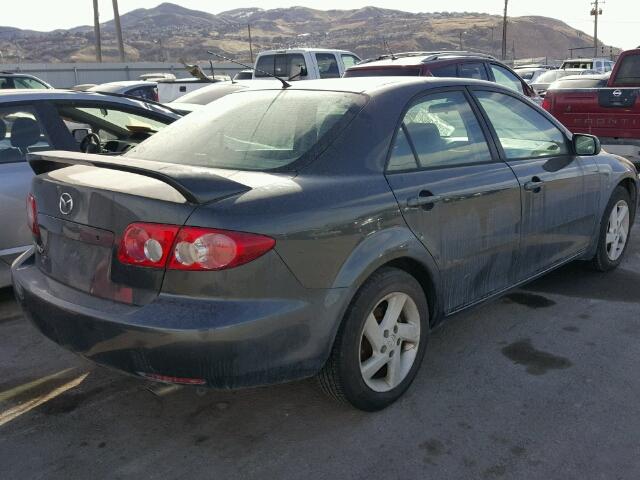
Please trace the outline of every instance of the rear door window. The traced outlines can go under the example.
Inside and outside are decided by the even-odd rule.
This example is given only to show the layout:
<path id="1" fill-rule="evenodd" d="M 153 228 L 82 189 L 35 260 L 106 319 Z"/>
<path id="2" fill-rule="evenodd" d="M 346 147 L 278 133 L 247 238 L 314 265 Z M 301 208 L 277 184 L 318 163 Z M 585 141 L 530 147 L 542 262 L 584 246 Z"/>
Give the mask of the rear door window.
<path id="1" fill-rule="evenodd" d="M 481 80 L 489 80 L 483 63 L 479 62 L 477 63 L 462 63 L 458 65 L 458 76 L 462 78 L 469 78 Z"/>
<path id="2" fill-rule="evenodd" d="M 47 89 L 47 86 L 37 80 L 26 77 L 13 77 L 15 89 Z"/>
<path id="3" fill-rule="evenodd" d="M 439 67 L 433 68 L 430 70 L 432 75 L 438 77 L 457 77 L 457 64 L 450 64 L 452 65 L 447 65 Z"/>
<path id="4" fill-rule="evenodd" d="M 319 70 L 320 78 L 339 78 L 340 76 L 337 60 L 334 54 L 330 53 L 316 53 L 315 55 L 317 64 Z"/>
<path id="5" fill-rule="evenodd" d="M 505 87 L 518 92 L 524 94 L 522 82 L 517 76 L 505 68 L 501 66 L 494 64 L 490 64 L 491 70 L 495 79 L 495 82 Z"/>
<path id="6" fill-rule="evenodd" d="M 405 136 L 415 152 L 418 168 L 446 167 L 484 163 L 493 161 L 483 132 L 475 115 L 464 94 L 457 91 L 428 95 L 410 107 L 405 115 L 394 145 L 387 170 L 407 170 L 412 164 L 405 142 Z"/>
<path id="7" fill-rule="evenodd" d="M 23 106 L 0 107 L 0 164 L 5 163 L 20 162 L 25 160 L 28 153 L 52 149 L 52 143 L 37 112 L 32 106 Z"/>
<path id="8" fill-rule="evenodd" d="M 264 78 L 269 76 L 263 72 L 283 78 L 289 78 L 298 75 L 301 66 L 307 72 L 307 67 L 303 54 L 293 53 L 287 54 L 264 55 L 259 58 L 257 63 L 255 75 L 257 77 Z M 300 75 L 295 78 L 303 78 L 307 75 Z"/>
<path id="9" fill-rule="evenodd" d="M 165 127 L 170 121 L 161 121 L 153 117 L 149 117 L 107 104 L 102 105 L 60 102 L 55 105 L 58 113 L 67 128 L 79 146 L 86 135 L 92 133 L 98 135 L 105 149 L 113 153 L 125 150 L 132 145 L 140 142 Z"/>

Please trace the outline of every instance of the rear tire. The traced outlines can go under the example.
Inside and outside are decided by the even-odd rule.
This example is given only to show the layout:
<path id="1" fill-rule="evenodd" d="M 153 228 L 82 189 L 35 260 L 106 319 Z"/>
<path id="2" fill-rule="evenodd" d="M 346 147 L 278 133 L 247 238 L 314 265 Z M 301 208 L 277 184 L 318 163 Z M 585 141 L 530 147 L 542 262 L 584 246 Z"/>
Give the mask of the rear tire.
<path id="1" fill-rule="evenodd" d="M 621 262 L 629 242 L 630 227 L 632 223 L 631 218 L 631 200 L 628 192 L 623 186 L 618 186 L 614 190 L 606 207 L 601 222 L 596 254 L 591 262 L 592 267 L 597 270 L 603 272 L 611 270 L 617 267 Z"/>
<path id="2" fill-rule="evenodd" d="M 326 394 L 339 401 L 348 402 L 356 408 L 366 411 L 375 411 L 385 408 L 399 398 L 411 384 L 416 375 L 425 354 L 429 332 L 429 317 L 427 300 L 421 287 L 414 277 L 399 269 L 385 267 L 376 272 L 367 280 L 354 297 L 336 337 L 330 356 L 318 377 L 319 385 Z"/>

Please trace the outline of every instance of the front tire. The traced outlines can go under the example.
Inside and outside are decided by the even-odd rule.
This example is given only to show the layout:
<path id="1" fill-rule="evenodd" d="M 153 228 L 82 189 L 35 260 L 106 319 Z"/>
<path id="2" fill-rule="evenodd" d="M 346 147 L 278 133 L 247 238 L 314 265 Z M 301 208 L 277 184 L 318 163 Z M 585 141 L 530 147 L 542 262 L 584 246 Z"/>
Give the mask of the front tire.
<path id="1" fill-rule="evenodd" d="M 347 312 L 337 335 L 331 355 L 318 377 L 320 386 L 327 394 L 335 399 L 348 402 L 358 409 L 372 411 L 383 409 L 399 398 L 407 389 L 415 377 L 425 354 L 429 332 L 429 317 L 427 300 L 421 287 L 414 277 L 399 269 L 385 267 L 376 272 L 368 279 L 355 296 Z"/>
<path id="2" fill-rule="evenodd" d="M 592 266 L 597 270 L 603 272 L 611 270 L 615 268 L 621 263 L 628 244 L 630 229 L 632 223 L 631 218 L 631 201 L 629 193 L 625 188 L 618 186 L 613 192 L 611 197 L 605 209 L 601 223 L 596 254 L 592 260 Z"/>

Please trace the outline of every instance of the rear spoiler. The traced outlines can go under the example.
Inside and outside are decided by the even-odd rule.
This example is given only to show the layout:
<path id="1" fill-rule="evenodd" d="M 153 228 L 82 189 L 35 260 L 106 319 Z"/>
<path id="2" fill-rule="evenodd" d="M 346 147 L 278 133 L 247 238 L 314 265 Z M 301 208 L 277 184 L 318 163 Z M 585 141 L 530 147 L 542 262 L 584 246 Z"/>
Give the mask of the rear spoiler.
<path id="1" fill-rule="evenodd" d="M 64 151 L 48 151 L 28 154 L 27 159 L 31 167 L 37 175 L 73 165 L 83 165 L 129 172 L 156 179 L 165 183 L 177 190 L 189 203 L 200 204 L 207 203 L 251 190 L 251 187 L 217 174 L 215 170 L 209 168 L 151 161 L 119 156 L 110 156 Z"/>

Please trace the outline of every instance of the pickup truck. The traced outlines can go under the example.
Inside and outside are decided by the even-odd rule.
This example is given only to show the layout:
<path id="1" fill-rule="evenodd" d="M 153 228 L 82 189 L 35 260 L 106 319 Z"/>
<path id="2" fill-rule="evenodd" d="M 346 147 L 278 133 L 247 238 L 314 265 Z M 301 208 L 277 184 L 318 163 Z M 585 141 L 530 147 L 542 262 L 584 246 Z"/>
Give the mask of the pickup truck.
<path id="1" fill-rule="evenodd" d="M 640 48 L 623 52 L 616 63 L 605 86 L 598 88 L 565 88 L 561 85 L 551 87 L 544 98 L 543 107 L 552 114 L 571 131 L 577 133 L 588 133 L 598 136 L 605 150 L 628 158 L 638 167 L 640 163 Z"/>
<path id="2" fill-rule="evenodd" d="M 253 79 L 267 79 L 271 77 L 267 73 L 284 79 L 301 80 L 332 78 L 340 78 L 346 69 L 362 60 L 351 51 L 313 48 L 297 48 L 295 49 L 261 51 L 256 59 Z"/>

